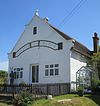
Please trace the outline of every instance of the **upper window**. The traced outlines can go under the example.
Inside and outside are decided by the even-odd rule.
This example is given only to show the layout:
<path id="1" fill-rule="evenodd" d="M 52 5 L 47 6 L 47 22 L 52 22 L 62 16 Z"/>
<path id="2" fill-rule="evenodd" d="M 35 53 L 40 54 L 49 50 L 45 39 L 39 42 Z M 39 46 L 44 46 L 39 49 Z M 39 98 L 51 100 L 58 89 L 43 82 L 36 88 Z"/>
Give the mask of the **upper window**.
<path id="1" fill-rule="evenodd" d="M 58 50 L 63 49 L 63 43 L 61 42 L 59 43 L 58 44 Z"/>
<path id="2" fill-rule="evenodd" d="M 37 34 L 37 27 L 33 27 L 33 34 Z"/>
<path id="3" fill-rule="evenodd" d="M 16 56 L 16 52 L 13 52 L 13 58 L 17 57 Z"/>

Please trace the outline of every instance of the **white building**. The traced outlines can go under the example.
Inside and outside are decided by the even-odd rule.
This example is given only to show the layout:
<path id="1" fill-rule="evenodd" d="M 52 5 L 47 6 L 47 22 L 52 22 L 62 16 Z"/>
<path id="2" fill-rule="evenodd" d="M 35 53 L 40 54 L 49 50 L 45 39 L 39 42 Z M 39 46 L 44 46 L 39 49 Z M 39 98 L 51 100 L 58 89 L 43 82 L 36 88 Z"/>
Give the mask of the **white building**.
<path id="1" fill-rule="evenodd" d="M 90 55 L 90 50 L 83 45 L 77 41 L 73 39 L 59 30 L 48 23 L 48 18 L 43 18 L 45 19 L 40 18 L 37 12 L 36 12 L 31 21 L 25 27 L 25 29 L 12 51 L 9 54 L 9 73 L 14 72 L 15 76 L 14 83 L 17 84 L 24 82 L 28 84 L 38 84 L 57 83 L 68 83 L 72 85 L 76 82 L 76 73 L 82 66 L 86 66 L 87 64 L 87 59 Z M 73 88 L 73 86 L 70 87 Z"/>

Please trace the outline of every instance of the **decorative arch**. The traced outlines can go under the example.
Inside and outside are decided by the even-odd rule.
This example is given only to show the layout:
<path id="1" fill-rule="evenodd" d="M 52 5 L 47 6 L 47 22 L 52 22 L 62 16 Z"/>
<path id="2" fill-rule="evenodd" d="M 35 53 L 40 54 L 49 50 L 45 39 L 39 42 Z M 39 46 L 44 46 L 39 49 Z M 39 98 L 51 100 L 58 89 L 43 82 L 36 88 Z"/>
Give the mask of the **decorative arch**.
<path id="1" fill-rule="evenodd" d="M 32 48 L 39 47 L 40 48 L 41 47 L 45 47 L 49 48 L 53 50 L 57 50 L 60 48 L 58 46 L 61 46 L 61 44 L 63 42 L 57 43 L 51 41 L 45 40 L 35 40 L 37 41 L 33 41 L 26 44 L 20 48 L 15 52 L 13 52 L 13 58 L 17 57 L 27 50 Z M 60 45 L 59 45 L 59 44 L 60 44 Z"/>

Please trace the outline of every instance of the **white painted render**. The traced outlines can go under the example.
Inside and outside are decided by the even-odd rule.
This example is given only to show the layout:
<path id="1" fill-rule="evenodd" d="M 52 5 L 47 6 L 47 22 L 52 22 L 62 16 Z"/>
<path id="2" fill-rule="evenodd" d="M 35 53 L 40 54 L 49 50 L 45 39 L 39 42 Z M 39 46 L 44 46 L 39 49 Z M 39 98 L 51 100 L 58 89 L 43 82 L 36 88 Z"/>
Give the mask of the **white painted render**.
<path id="1" fill-rule="evenodd" d="M 76 79 L 76 71 L 78 71 L 81 67 L 86 65 L 86 62 L 85 57 L 76 52 L 71 50 L 71 49 L 74 45 L 72 42 L 72 40 L 66 40 L 60 35 L 52 28 L 49 26 L 47 22 L 39 17 L 40 16 L 35 15 L 32 19 L 29 24 L 27 24 L 24 31 L 13 49 L 9 55 L 9 74 L 11 71 L 11 67 L 12 69 L 12 70 L 17 67 L 23 67 L 23 78 L 15 79 L 14 83 L 18 83 L 17 84 L 23 81 L 26 83 L 30 84 L 32 83 L 31 76 L 32 76 L 31 69 L 32 65 L 34 65 L 38 64 L 39 66 L 39 83 L 71 83 L 73 80 L 75 83 Z M 17 57 L 16 58 L 12 58 L 13 52 L 15 52 L 24 45 L 28 43 L 37 40 L 46 40 L 51 41 L 56 43 L 63 42 L 63 49 L 61 50 L 53 50 L 49 48 L 45 47 L 37 47 L 31 48 L 27 50 Z M 49 65 L 52 64 L 59 64 L 59 75 L 57 76 L 45 76 L 45 65 Z M 32 31 L 33 27 L 37 27 L 38 29 L 38 33 L 35 35 L 32 34 Z"/>
<path id="2" fill-rule="evenodd" d="M 76 73 L 82 66 L 86 66 L 87 64 L 87 62 L 86 57 L 77 52 L 73 50 L 71 51 L 70 62 L 70 72 L 71 80 L 70 78 L 71 82 L 71 86 L 73 87 L 71 87 L 74 91 L 76 88 Z"/>
<path id="3" fill-rule="evenodd" d="M 70 78 L 69 74 L 70 70 L 70 49 L 73 45 L 72 41 L 70 40 L 66 40 L 62 37 L 54 30 L 43 20 L 38 17 L 39 16 L 34 16 L 32 21 L 30 23 L 25 29 L 24 33 L 22 35 L 14 48 L 10 54 L 9 65 L 9 70 L 11 66 L 13 69 L 17 67 L 23 67 L 23 75 L 24 73 L 23 79 L 15 79 L 15 83 L 21 83 L 19 82 L 23 81 L 27 83 L 31 83 L 31 65 L 39 64 L 39 83 L 63 83 L 70 82 Z M 12 58 L 12 53 L 15 52 L 24 45 L 32 41 L 36 41 L 34 40 L 47 40 L 52 41 L 56 43 L 63 42 L 63 49 L 61 50 L 56 50 L 56 51 L 49 48 L 43 47 L 38 47 L 32 48 L 24 52 L 19 56 L 15 58 Z M 57 76 L 45 76 L 45 65 L 48 64 L 59 64 L 59 75 Z M 35 35 L 32 34 L 32 28 L 35 26 L 39 27 L 38 28 L 38 33 Z"/>

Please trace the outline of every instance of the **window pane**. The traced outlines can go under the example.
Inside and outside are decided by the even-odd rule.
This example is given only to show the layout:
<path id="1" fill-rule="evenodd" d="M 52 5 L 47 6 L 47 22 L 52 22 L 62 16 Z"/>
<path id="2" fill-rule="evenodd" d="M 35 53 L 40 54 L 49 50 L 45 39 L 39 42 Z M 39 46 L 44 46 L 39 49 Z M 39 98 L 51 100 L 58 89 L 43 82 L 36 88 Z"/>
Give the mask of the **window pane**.
<path id="1" fill-rule="evenodd" d="M 52 65 L 51 63 L 50 68 L 53 68 L 53 64 Z"/>
<path id="2" fill-rule="evenodd" d="M 14 68 L 14 71 L 16 71 L 16 68 Z"/>
<path id="3" fill-rule="evenodd" d="M 20 78 L 24 77 L 23 76 L 23 72 L 21 70 L 20 74 Z"/>
<path id="4" fill-rule="evenodd" d="M 35 66 L 32 66 L 32 83 L 36 82 L 35 81 Z"/>
<path id="5" fill-rule="evenodd" d="M 35 72 L 36 70 L 36 82 L 39 82 L 39 66 L 35 66 L 36 68 Z"/>
<path id="6" fill-rule="evenodd" d="M 55 69 L 55 75 L 59 75 L 59 70 L 57 69 Z"/>
<path id="7" fill-rule="evenodd" d="M 58 43 L 58 50 L 63 49 L 63 43 L 61 42 L 62 43 Z"/>
<path id="8" fill-rule="evenodd" d="M 16 80 L 16 72 L 14 72 L 14 77 Z"/>
<path id="9" fill-rule="evenodd" d="M 59 64 L 55 64 L 55 67 L 59 67 Z"/>
<path id="10" fill-rule="evenodd" d="M 49 65 L 45 65 L 45 68 L 49 68 Z"/>
<path id="11" fill-rule="evenodd" d="M 16 56 L 16 52 L 13 52 L 13 58 L 17 57 Z"/>
<path id="12" fill-rule="evenodd" d="M 15 73 L 17 74 L 16 77 L 17 78 L 19 78 L 19 72 Z"/>
<path id="13" fill-rule="evenodd" d="M 49 70 L 45 70 L 45 76 L 48 76 L 49 74 Z"/>
<path id="14" fill-rule="evenodd" d="M 20 68 L 17 68 L 17 71 L 20 71 Z"/>
<path id="15" fill-rule="evenodd" d="M 20 70 L 23 70 L 23 68 L 20 68 Z"/>
<path id="16" fill-rule="evenodd" d="M 53 71 L 55 70 L 51 69 L 50 70 L 50 76 L 54 75 L 54 72 Z"/>
<path id="17" fill-rule="evenodd" d="M 37 34 L 37 27 L 34 27 L 33 30 L 33 34 Z"/>

